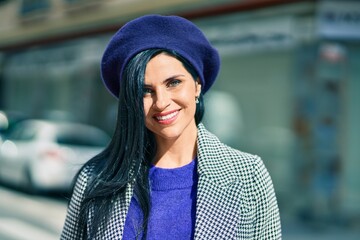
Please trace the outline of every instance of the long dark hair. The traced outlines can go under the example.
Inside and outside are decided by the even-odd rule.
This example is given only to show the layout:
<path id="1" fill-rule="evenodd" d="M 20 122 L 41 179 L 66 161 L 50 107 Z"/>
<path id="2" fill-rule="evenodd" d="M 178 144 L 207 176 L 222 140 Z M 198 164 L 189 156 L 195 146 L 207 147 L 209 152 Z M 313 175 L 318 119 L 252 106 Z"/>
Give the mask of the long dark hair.
<path id="1" fill-rule="evenodd" d="M 156 143 L 153 134 L 146 128 L 143 103 L 143 88 L 145 71 L 147 63 L 158 54 L 163 53 L 172 56 L 181 61 L 186 69 L 192 76 L 196 82 L 199 76 L 192 65 L 178 54 L 176 52 L 163 49 L 149 49 L 139 53 L 132 58 L 127 65 L 121 78 L 117 121 L 115 131 L 109 144 L 104 151 L 86 163 L 83 168 L 87 166 L 92 169 L 81 206 L 79 221 L 79 227 L 82 233 L 83 239 L 92 238 L 101 233 L 101 230 L 107 229 L 104 224 L 108 222 L 113 206 L 114 196 L 124 196 L 126 187 L 133 184 L 134 188 L 134 194 L 143 212 L 142 231 L 143 240 L 146 238 L 147 226 L 150 210 L 150 188 L 148 178 L 148 173 L 150 164 L 154 157 L 156 152 Z M 195 118 L 196 125 L 201 122 L 204 112 L 203 96 L 200 94 L 196 109 Z M 91 220 L 87 219 L 91 210 Z"/>

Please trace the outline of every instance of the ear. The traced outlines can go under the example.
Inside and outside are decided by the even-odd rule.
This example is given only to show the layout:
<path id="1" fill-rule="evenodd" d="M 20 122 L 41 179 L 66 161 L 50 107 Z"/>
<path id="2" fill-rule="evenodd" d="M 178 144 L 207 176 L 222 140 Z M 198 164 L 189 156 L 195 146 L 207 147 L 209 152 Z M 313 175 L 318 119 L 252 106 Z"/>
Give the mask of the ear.
<path id="1" fill-rule="evenodd" d="M 196 89 L 196 93 L 195 93 L 198 98 L 200 95 L 202 86 L 200 81 L 198 78 L 195 83 Z"/>

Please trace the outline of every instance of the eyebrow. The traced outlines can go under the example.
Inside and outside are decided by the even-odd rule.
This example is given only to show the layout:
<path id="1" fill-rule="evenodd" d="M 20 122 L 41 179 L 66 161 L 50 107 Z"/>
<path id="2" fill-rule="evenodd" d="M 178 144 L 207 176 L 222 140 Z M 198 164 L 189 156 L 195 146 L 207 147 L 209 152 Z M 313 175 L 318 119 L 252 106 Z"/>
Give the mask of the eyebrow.
<path id="1" fill-rule="evenodd" d="M 177 74 L 175 75 L 174 75 L 170 77 L 169 77 L 163 81 L 162 80 L 163 85 L 165 82 L 165 84 L 170 81 L 176 79 L 177 77 L 186 76 L 182 74 Z M 153 85 L 149 84 L 145 84 L 144 82 L 144 86 L 146 87 L 150 87 Z"/>

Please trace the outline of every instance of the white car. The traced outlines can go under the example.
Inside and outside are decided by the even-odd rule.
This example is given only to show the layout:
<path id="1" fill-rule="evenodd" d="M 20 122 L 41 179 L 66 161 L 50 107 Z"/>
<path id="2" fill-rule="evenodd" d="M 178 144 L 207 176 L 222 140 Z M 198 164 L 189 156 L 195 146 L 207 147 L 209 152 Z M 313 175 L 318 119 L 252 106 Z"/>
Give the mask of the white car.
<path id="1" fill-rule="evenodd" d="M 77 172 L 85 162 L 103 150 L 109 141 L 109 136 L 103 131 L 93 126 L 78 123 L 37 120 L 26 120 L 17 124 L 6 139 L 0 144 L 0 181 L 15 186 L 25 189 L 30 192 L 57 191 L 62 191 L 69 192 L 72 186 L 73 179 Z"/>

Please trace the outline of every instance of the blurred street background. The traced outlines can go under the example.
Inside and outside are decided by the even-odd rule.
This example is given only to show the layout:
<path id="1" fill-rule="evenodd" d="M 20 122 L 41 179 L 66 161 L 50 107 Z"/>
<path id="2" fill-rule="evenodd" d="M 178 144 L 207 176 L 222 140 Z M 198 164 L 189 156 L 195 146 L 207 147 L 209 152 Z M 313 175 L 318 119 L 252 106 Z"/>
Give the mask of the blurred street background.
<path id="1" fill-rule="evenodd" d="M 0 0 L 0 240 L 58 240 L 65 217 L 68 196 L 72 178 L 84 162 L 102 150 L 112 134 L 116 119 L 117 101 L 104 88 L 100 75 L 100 62 L 102 54 L 112 34 L 127 21 L 145 14 L 181 15 L 199 26 L 221 55 L 221 72 L 212 90 L 205 95 L 206 110 L 204 124 L 228 145 L 261 156 L 272 177 L 280 208 L 283 228 L 283 239 L 360 239 L 360 93 L 360 0 L 122 0 Z"/>

